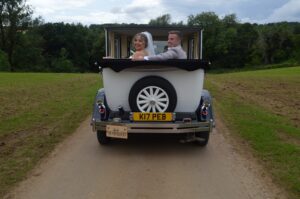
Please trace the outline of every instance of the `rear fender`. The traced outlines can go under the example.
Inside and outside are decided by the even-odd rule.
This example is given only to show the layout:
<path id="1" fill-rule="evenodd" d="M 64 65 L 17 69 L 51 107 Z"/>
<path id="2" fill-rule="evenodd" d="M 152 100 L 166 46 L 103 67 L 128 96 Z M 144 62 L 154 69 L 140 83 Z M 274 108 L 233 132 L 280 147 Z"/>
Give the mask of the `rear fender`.
<path id="1" fill-rule="evenodd" d="M 92 119 L 99 120 L 107 120 L 110 110 L 107 104 L 105 95 L 104 88 L 102 88 L 98 90 L 95 98 L 93 106 L 93 110 Z M 101 118 L 101 114 L 99 112 L 99 103 L 103 103 L 106 109 L 106 113 L 104 117 L 106 118 Z"/>
<path id="2" fill-rule="evenodd" d="M 199 114 L 196 115 L 199 115 L 200 120 L 212 120 L 214 126 L 215 122 L 214 120 L 213 103 L 212 98 L 208 90 L 203 89 L 201 93 L 201 100 L 199 106 L 197 110 L 197 113 L 199 113 L 201 112 L 201 108 L 202 108 L 204 104 L 208 104 L 207 110 L 208 108 L 208 113 L 206 117 L 206 118 L 201 117 Z"/>

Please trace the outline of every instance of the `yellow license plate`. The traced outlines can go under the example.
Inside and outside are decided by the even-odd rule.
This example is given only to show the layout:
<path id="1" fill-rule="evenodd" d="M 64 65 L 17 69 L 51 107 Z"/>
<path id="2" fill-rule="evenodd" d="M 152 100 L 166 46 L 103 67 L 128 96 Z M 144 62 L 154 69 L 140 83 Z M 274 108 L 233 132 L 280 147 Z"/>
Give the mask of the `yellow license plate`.
<path id="1" fill-rule="evenodd" d="M 111 125 L 107 125 L 106 128 L 106 136 L 108 137 L 117 138 L 128 139 L 128 131 L 126 126 L 121 126 Z"/>
<path id="2" fill-rule="evenodd" d="M 164 113 L 160 113 L 138 112 L 133 112 L 133 121 L 171 121 L 173 120 L 172 117 L 173 114 L 169 112 Z"/>

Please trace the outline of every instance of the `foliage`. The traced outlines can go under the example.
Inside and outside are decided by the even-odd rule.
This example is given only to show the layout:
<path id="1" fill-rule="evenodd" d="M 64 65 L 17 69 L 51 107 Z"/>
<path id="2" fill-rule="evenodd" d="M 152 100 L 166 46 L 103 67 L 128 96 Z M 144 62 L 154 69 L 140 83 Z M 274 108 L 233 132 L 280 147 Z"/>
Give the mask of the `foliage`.
<path id="1" fill-rule="evenodd" d="M 292 40 L 292 31 L 288 24 L 282 23 L 278 24 L 270 24 L 262 27 L 258 29 L 259 35 L 259 40 L 258 40 L 260 47 L 262 50 L 262 57 L 264 61 L 265 64 L 276 63 L 277 62 L 283 61 L 291 57 L 289 57 L 289 56 L 293 47 Z"/>
<path id="2" fill-rule="evenodd" d="M 151 25 L 169 25 L 171 22 L 171 18 L 170 14 L 167 14 L 160 16 L 155 19 L 151 19 L 149 23 Z"/>
<path id="3" fill-rule="evenodd" d="M 57 59 L 53 60 L 52 65 L 54 73 L 55 72 L 76 72 L 74 67 L 71 61 L 67 59 L 67 52 L 65 48 L 62 48 L 60 52 L 60 56 Z"/>
<path id="4" fill-rule="evenodd" d="M 26 4 L 26 0 L 0 0 L 0 48 L 3 52 L 0 58 L 1 62 L 8 61 L 10 64 L 0 65 L 0 70 L 7 70 L 7 65 L 11 71 L 32 71 L 75 72 L 98 71 L 90 66 L 88 61 L 92 57 L 101 57 L 105 56 L 105 37 L 102 25 L 91 25 L 88 27 L 81 24 L 49 23 L 45 23 L 41 17 L 31 19 L 32 9 Z M 300 62 L 300 23 L 296 22 L 292 23 L 285 22 L 269 24 L 259 24 L 241 23 L 235 14 L 229 14 L 221 18 L 213 12 L 204 12 L 197 14 L 188 16 L 186 26 L 199 26 L 204 29 L 203 50 L 203 58 L 212 62 L 212 68 L 218 69 L 225 68 L 242 68 L 252 66 L 259 66 L 273 64 L 290 63 L 293 65 Z M 149 21 L 149 25 L 158 26 L 168 26 L 172 25 L 181 26 L 185 24 L 181 21 L 176 23 L 172 22 L 170 14 L 165 14 Z M 115 24 L 115 26 L 129 25 L 129 24 Z"/>
<path id="5" fill-rule="evenodd" d="M 169 14 L 165 14 L 160 16 L 155 19 L 151 19 L 148 24 L 150 25 L 159 26 L 165 26 L 174 25 L 179 26 L 183 25 L 183 21 L 177 22 L 175 22 L 171 23 L 171 15 Z"/>
<path id="6" fill-rule="evenodd" d="M 1 50 L 0 51 L 0 71 L 9 71 L 10 67 L 7 56 L 7 54 Z"/>
<path id="7" fill-rule="evenodd" d="M 204 39 L 203 43 L 204 51 L 204 57 L 212 62 L 212 67 L 217 68 L 240 68 L 249 65 L 253 65 L 274 64 L 283 62 L 291 59 L 299 63 L 299 37 L 300 23 L 290 23 L 286 22 L 261 25 L 246 23 L 240 23 L 235 14 L 226 15 L 222 20 L 213 12 L 204 12 L 197 15 L 192 15 L 188 17 L 188 25 L 196 25 L 202 27 L 204 30 Z"/>
<path id="8" fill-rule="evenodd" d="M 26 0 L 0 0 L 0 31 L 1 39 L 0 48 L 8 54 L 8 60 L 11 66 L 10 70 L 13 71 L 15 70 L 13 62 L 13 55 L 15 50 L 17 33 L 20 32 L 26 31 L 26 28 L 31 18 L 32 11 L 31 7 L 26 4 Z"/>
<path id="9" fill-rule="evenodd" d="M 102 27 L 94 25 L 93 25 L 89 27 L 89 29 L 88 40 L 87 40 L 89 52 L 90 57 L 101 57 L 105 56 L 105 37 L 104 32 Z M 94 68 L 90 67 L 89 70 L 90 71 L 98 72 L 98 68 Z"/>
<path id="10" fill-rule="evenodd" d="M 46 59 L 48 64 L 47 67 L 52 71 L 57 71 L 57 65 L 58 63 L 61 67 L 63 63 L 65 69 L 59 72 L 66 72 L 77 71 L 82 72 L 90 70 L 88 60 L 91 55 L 104 56 L 104 35 L 103 30 L 99 31 L 99 28 L 95 27 L 91 29 L 80 24 L 72 24 L 56 23 L 52 24 L 48 23 L 38 27 L 38 31 L 41 36 L 45 41 L 43 46 L 44 50 L 44 56 Z M 69 67 L 73 67 L 71 66 L 72 64 L 75 68 L 71 70 Z M 62 57 L 62 48 L 65 53 Z M 100 47 L 103 46 L 103 49 Z"/>
<path id="11" fill-rule="evenodd" d="M 42 47 L 45 41 L 43 39 L 35 30 L 36 29 L 29 29 L 26 34 L 19 34 L 18 33 L 16 42 L 17 41 L 15 49 L 13 56 L 14 57 L 13 62 L 15 70 L 20 71 L 49 71 L 44 66 L 46 65 Z"/>
<path id="12" fill-rule="evenodd" d="M 196 15 L 192 15 L 188 17 L 188 25 L 193 26 L 199 26 L 203 28 L 204 30 L 204 35 L 205 39 L 203 41 L 204 50 L 203 54 L 204 58 L 212 61 L 215 66 L 217 62 L 218 63 L 220 64 L 220 60 L 225 58 L 224 57 L 224 53 L 227 53 L 230 43 L 231 45 L 231 41 L 226 35 L 227 33 L 227 36 L 234 34 L 235 34 L 232 30 L 228 30 L 228 32 L 226 33 L 222 31 L 222 22 L 216 14 L 212 12 L 203 12 L 203 13 Z"/>

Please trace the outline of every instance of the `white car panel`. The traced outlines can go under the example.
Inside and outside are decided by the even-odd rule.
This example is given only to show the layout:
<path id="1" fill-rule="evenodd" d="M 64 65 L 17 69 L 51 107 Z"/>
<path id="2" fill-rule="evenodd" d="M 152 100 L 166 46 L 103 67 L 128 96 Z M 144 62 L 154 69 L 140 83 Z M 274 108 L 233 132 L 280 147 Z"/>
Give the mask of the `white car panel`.
<path id="1" fill-rule="evenodd" d="M 176 91 L 177 95 L 177 105 L 174 112 L 194 112 L 198 107 L 200 102 L 201 94 L 203 88 L 204 74 L 204 70 L 200 69 L 192 71 L 188 71 L 173 67 L 159 66 L 145 66 L 141 67 L 128 68 L 123 70 L 119 72 L 116 72 L 109 68 L 103 68 L 103 82 L 105 90 L 106 97 L 109 108 L 114 111 L 117 111 L 119 106 L 123 107 L 125 111 L 131 111 L 129 105 L 128 99 L 130 90 L 135 82 L 140 79 L 147 76 L 158 76 L 163 78 L 167 80 L 172 84 Z"/>

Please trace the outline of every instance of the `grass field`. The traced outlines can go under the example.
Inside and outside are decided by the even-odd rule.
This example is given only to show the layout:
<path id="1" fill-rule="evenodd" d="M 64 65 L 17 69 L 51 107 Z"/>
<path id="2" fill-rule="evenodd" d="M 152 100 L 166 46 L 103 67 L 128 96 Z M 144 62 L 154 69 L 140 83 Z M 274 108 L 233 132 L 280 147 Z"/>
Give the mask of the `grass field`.
<path id="1" fill-rule="evenodd" d="M 34 167 L 39 160 L 47 155 L 54 147 L 58 143 L 75 130 L 82 120 L 86 118 L 92 111 L 92 104 L 96 92 L 101 82 L 97 74 L 48 74 L 26 73 L 0 73 L 0 198 L 17 182 L 25 178 L 26 174 Z M 300 67 L 277 69 L 206 75 L 205 87 L 210 90 L 214 98 L 214 107 L 234 136 L 244 139 L 253 150 L 253 152 L 272 175 L 276 183 L 282 186 L 291 194 L 289 198 L 300 198 L 300 131 L 299 127 L 300 115 Z"/>
<path id="2" fill-rule="evenodd" d="M 79 125 L 92 111 L 92 104 L 97 90 L 101 85 L 100 77 L 96 74 L 54 74 L 22 73 L 0 73 L 0 171 L 0 198 L 17 182 L 25 178 L 28 171 L 32 169 L 39 160 L 47 155 L 54 147 L 58 143 L 75 130 Z"/>
<path id="3" fill-rule="evenodd" d="M 247 144 L 252 148 L 254 153 L 266 168 L 272 175 L 275 182 L 286 189 L 290 194 L 290 198 L 300 198 L 300 67 L 292 67 L 290 68 L 285 68 L 220 74 L 208 74 L 206 77 L 205 87 L 210 90 L 214 98 L 214 102 L 215 109 L 225 122 L 225 123 L 234 135 L 246 140 Z"/>

